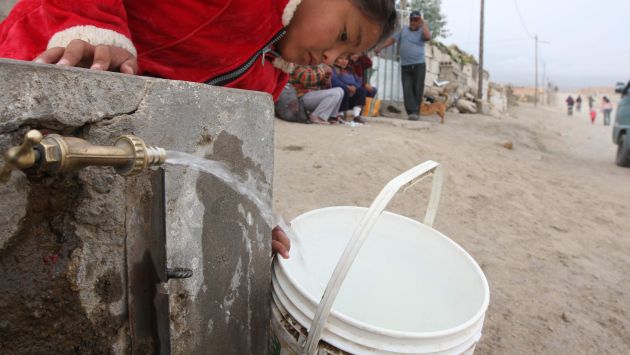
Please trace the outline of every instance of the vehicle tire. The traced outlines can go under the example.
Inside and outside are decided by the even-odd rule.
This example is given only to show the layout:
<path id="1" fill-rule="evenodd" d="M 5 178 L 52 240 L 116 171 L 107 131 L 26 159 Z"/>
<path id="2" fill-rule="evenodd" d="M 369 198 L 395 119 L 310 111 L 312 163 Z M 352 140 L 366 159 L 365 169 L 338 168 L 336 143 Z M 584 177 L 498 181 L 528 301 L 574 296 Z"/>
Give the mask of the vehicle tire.
<path id="1" fill-rule="evenodd" d="M 630 167 L 630 138 L 628 134 L 623 134 L 619 140 L 617 153 L 616 160 L 616 164 L 620 166 L 626 167 Z"/>

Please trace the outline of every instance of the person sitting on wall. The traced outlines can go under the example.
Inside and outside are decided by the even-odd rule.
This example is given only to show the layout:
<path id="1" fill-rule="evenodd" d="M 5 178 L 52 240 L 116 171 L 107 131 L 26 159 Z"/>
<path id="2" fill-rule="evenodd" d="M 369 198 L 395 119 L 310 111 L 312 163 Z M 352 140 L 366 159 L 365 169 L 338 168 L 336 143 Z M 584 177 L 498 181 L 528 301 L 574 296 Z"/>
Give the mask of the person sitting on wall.
<path id="1" fill-rule="evenodd" d="M 332 82 L 332 86 L 343 89 L 344 94 L 340 110 L 345 113 L 346 121 L 350 115 L 355 122 L 362 123 L 367 123 L 361 116 L 361 111 L 366 101 L 367 91 L 362 82 L 348 66 L 349 60 L 347 56 L 341 56 L 337 58 L 333 67 Z"/>
<path id="2" fill-rule="evenodd" d="M 373 64 L 371 59 L 364 53 L 360 53 L 350 56 L 349 66 L 360 80 L 362 81 L 364 86 L 367 91 L 367 97 L 375 97 L 377 93 L 377 88 L 369 84 L 369 77 L 367 77 L 368 72 L 372 67 Z"/>
<path id="3" fill-rule="evenodd" d="M 306 109 L 309 113 L 309 120 L 311 123 L 328 124 L 328 120 L 337 122 L 344 93 L 340 87 L 331 88 L 332 69 L 326 65 L 314 66 L 296 66 L 290 77 L 290 83 L 294 86 Z"/>

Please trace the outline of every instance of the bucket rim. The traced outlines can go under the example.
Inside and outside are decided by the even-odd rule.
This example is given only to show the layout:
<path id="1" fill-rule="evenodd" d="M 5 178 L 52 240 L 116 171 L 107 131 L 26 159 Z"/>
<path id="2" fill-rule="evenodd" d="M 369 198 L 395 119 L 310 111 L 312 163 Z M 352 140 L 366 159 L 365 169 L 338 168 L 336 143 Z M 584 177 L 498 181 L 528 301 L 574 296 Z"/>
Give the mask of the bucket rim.
<path id="1" fill-rule="evenodd" d="M 456 334 L 473 326 L 480 320 L 483 320 L 489 305 L 490 294 L 488 281 L 482 269 L 470 254 L 454 241 L 435 229 L 424 224 L 414 219 L 402 215 L 387 211 L 383 211 L 383 213 L 407 220 L 414 223 L 418 224 L 422 227 L 434 232 L 439 236 L 445 239 L 464 254 L 465 258 L 467 258 L 481 277 L 483 285 L 484 296 L 480 310 L 475 313 L 469 320 L 455 327 L 447 329 L 429 332 L 418 332 L 402 331 L 385 328 L 368 324 L 350 317 L 341 313 L 333 308 L 330 313 L 344 322 L 361 329 L 382 334 L 394 338 L 431 338 L 448 336 Z M 276 262 L 283 271 L 284 276 L 289 280 L 292 285 L 316 310 L 320 303 L 309 293 L 291 276 L 285 263 L 288 262 L 281 258 L 276 258 Z M 293 219 L 290 223 L 297 221 L 297 220 L 322 211 L 347 209 L 367 211 L 368 207 L 350 206 L 330 206 L 312 210 L 301 214 Z M 312 326 L 313 316 L 307 316 L 310 320 Z"/>

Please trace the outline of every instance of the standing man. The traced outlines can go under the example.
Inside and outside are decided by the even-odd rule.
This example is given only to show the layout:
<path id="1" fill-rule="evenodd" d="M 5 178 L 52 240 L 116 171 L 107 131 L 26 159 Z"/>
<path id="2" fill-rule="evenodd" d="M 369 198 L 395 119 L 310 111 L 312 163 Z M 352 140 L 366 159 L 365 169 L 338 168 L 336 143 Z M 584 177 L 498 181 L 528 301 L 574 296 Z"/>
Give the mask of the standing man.
<path id="1" fill-rule="evenodd" d="M 410 15 L 410 22 L 408 28 L 404 28 L 386 41 L 376 50 L 376 55 L 383 49 L 390 46 L 395 42 L 399 43 L 400 53 L 401 73 L 405 107 L 410 120 L 419 120 L 419 109 L 423 99 L 424 85 L 426 72 L 425 53 L 425 42 L 431 41 L 431 34 L 427 25 L 419 11 L 412 11 Z"/>

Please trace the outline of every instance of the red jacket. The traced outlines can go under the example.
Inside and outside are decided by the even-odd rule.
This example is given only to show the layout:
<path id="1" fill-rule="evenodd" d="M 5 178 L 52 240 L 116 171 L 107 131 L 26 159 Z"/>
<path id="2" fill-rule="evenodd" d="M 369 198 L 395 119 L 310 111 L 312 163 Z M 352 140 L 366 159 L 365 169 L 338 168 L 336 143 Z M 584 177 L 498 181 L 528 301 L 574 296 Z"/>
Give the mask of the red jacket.
<path id="1" fill-rule="evenodd" d="M 32 60 L 47 48 L 59 46 L 65 47 L 70 40 L 77 38 L 85 40 L 93 44 L 112 44 L 126 49 L 137 55 L 140 73 L 170 79 L 200 82 L 271 93 L 276 99 L 288 79 L 288 63 L 271 55 L 272 43 L 281 37 L 300 0 L 183 0 L 179 1 L 147 0 L 21 0 L 0 26 L 0 57 L 27 60 Z M 235 79 L 221 80 L 224 74 L 240 74 L 239 68 L 245 73 Z"/>

